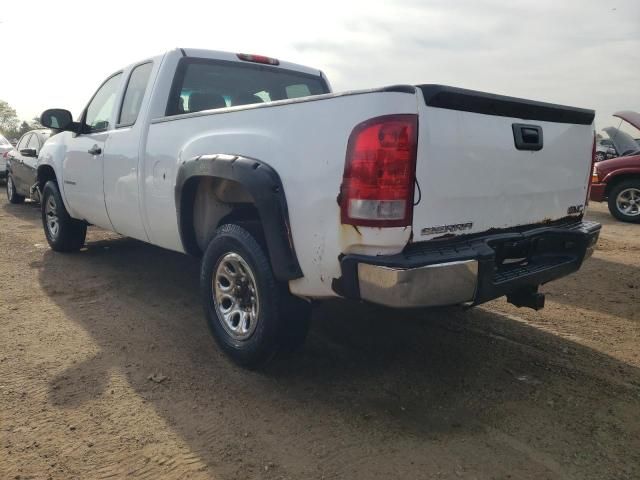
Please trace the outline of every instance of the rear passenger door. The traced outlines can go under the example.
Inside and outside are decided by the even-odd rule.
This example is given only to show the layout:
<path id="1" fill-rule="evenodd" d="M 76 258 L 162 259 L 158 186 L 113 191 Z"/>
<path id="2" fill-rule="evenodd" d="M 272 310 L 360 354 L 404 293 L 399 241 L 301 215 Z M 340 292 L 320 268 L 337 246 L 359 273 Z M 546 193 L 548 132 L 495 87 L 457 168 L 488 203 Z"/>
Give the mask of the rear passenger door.
<path id="1" fill-rule="evenodd" d="M 115 128 L 110 135 L 104 155 L 104 198 L 108 214 L 115 231 L 121 234 L 144 241 L 149 241 L 142 221 L 139 183 L 143 180 L 139 176 L 138 166 L 140 155 L 144 155 L 143 147 L 146 136 L 146 109 L 149 101 L 151 77 L 155 75 L 154 63 L 149 61 L 135 66 L 128 72 L 124 72 L 127 76 L 124 94 L 122 98 Z"/>
<path id="2" fill-rule="evenodd" d="M 35 184 L 36 168 L 38 157 L 41 147 L 40 139 L 37 133 L 33 133 L 27 145 L 27 149 L 32 150 L 34 154 L 29 156 L 24 156 L 22 165 L 23 169 L 23 180 L 30 193 L 31 187 Z"/>

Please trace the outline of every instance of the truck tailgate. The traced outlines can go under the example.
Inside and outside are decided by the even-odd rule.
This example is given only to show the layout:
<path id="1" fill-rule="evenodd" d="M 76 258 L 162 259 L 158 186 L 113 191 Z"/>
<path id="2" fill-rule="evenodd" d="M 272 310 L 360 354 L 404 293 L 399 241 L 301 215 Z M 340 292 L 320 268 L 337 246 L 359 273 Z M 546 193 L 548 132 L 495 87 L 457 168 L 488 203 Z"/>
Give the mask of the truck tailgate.
<path id="1" fill-rule="evenodd" d="M 413 221 L 413 241 L 421 241 L 452 234 L 457 235 L 545 222 L 582 214 L 586 198 L 591 167 L 594 134 L 593 111 L 531 101 L 436 85 L 421 85 L 419 89 L 419 127 L 416 175 L 417 185 Z"/>

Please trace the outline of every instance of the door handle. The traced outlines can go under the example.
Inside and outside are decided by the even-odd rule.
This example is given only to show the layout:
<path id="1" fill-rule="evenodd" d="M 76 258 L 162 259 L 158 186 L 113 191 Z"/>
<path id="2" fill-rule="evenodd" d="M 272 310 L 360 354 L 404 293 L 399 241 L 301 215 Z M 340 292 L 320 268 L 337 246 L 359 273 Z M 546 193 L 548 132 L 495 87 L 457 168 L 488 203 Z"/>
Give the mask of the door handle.
<path id="1" fill-rule="evenodd" d="M 100 155 L 102 152 L 101 148 L 97 145 L 95 145 L 89 149 L 88 152 L 89 154 L 94 155 Z"/>
<path id="2" fill-rule="evenodd" d="M 522 124 L 513 123 L 512 125 L 515 147 L 519 150 L 526 150 L 537 151 L 543 149 L 543 132 L 541 127 L 536 125 Z"/>

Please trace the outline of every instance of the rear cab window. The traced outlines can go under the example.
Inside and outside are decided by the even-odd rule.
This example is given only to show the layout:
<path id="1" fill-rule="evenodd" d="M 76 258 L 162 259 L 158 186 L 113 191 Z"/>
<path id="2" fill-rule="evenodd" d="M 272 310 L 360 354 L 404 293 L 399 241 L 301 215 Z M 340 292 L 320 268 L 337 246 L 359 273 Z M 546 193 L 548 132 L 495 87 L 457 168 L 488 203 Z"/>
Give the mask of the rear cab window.
<path id="1" fill-rule="evenodd" d="M 261 103 L 329 93 L 329 88 L 321 76 L 270 66 L 238 62 L 186 57 L 180 60 L 172 86 L 166 110 L 167 116 L 206 110 Z"/>

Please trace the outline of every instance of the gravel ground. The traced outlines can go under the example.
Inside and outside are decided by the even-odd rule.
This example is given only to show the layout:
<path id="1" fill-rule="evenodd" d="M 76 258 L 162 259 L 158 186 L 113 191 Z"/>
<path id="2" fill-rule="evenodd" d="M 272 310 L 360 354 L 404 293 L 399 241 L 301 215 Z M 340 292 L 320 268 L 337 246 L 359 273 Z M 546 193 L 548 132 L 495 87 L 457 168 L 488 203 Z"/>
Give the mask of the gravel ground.
<path id="1" fill-rule="evenodd" d="M 248 372 L 234 366 L 217 349 L 208 332 L 198 298 L 198 261 L 190 258 L 95 229 L 89 231 L 87 248 L 79 254 L 65 255 L 50 252 L 43 235 L 36 204 L 9 205 L 2 196 L 0 212 L 0 478 L 39 478 L 354 479 L 640 479 L 640 226 L 613 221 L 603 205 L 592 205 L 589 217 L 605 224 L 598 251 L 579 273 L 546 286 L 547 306 L 542 312 L 517 309 L 500 300 L 468 311 L 453 308 L 407 313 L 348 303 L 326 303 L 315 308 L 310 336 L 303 351 L 260 372 Z"/>

